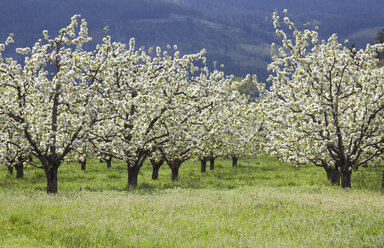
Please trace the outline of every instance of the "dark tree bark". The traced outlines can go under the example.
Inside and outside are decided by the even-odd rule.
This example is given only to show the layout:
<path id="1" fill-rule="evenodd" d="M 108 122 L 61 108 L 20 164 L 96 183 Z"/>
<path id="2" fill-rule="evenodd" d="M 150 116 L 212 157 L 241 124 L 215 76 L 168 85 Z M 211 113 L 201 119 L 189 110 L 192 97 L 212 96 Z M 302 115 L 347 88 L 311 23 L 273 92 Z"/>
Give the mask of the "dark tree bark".
<path id="1" fill-rule="evenodd" d="M 204 158 L 200 160 L 201 162 L 201 172 L 204 173 L 206 172 L 207 159 L 205 158 Z"/>
<path id="2" fill-rule="evenodd" d="M 164 161 L 163 159 L 162 159 L 158 161 L 157 161 L 153 159 L 150 160 L 150 161 L 152 165 L 153 169 L 152 174 L 152 180 L 158 180 L 158 176 L 160 167 L 163 165 Z"/>
<path id="3" fill-rule="evenodd" d="M 136 187 L 137 185 L 138 179 L 138 175 L 140 170 L 143 165 L 144 162 L 149 155 L 150 153 L 150 151 L 146 150 L 140 150 L 138 153 L 136 161 L 135 161 L 132 163 L 127 162 L 128 176 L 128 186 L 131 186 Z"/>
<path id="4" fill-rule="evenodd" d="M 210 163 L 210 170 L 213 171 L 214 171 L 214 164 L 215 158 L 211 158 L 209 159 Z"/>
<path id="5" fill-rule="evenodd" d="M 336 168 L 333 168 L 325 166 L 324 168 L 327 174 L 327 179 L 332 183 L 330 184 L 340 186 L 340 181 L 341 175 L 340 171 Z"/>
<path id="6" fill-rule="evenodd" d="M 107 166 L 107 168 L 111 168 L 112 161 L 112 157 L 111 156 L 107 156 L 105 159 Z"/>
<path id="7" fill-rule="evenodd" d="M 53 167 L 44 168 L 45 173 L 47 178 L 47 187 L 46 189 L 47 193 L 57 193 L 58 188 L 57 187 L 57 176 L 58 166 L 51 166 Z"/>
<path id="8" fill-rule="evenodd" d="M 382 182 L 382 190 L 384 194 L 384 171 L 383 169 Z"/>
<path id="9" fill-rule="evenodd" d="M 352 170 L 347 169 L 350 167 L 347 167 L 347 168 L 341 171 L 341 187 L 344 188 L 349 188 L 350 190 L 351 186 L 351 180 Z"/>
<path id="10" fill-rule="evenodd" d="M 83 161 L 80 161 L 81 166 L 81 170 L 86 171 L 86 166 L 87 162 L 85 158 Z"/>
<path id="11" fill-rule="evenodd" d="M 7 167 L 9 174 L 13 175 L 13 166 L 12 165 L 8 165 Z"/>
<path id="12" fill-rule="evenodd" d="M 23 179 L 24 173 L 24 163 L 22 162 L 15 164 L 15 166 L 14 166 L 16 170 L 16 178 L 19 179 Z"/>
<path id="13" fill-rule="evenodd" d="M 128 184 L 129 186 L 133 186 L 135 187 L 137 186 L 139 170 L 141 170 L 136 166 L 128 166 Z"/>
<path id="14" fill-rule="evenodd" d="M 177 181 L 178 179 L 179 169 L 181 165 L 182 161 L 180 159 L 177 159 L 173 160 L 167 161 L 167 163 L 170 168 L 172 172 L 172 177 L 171 177 L 173 182 Z"/>
<path id="15" fill-rule="evenodd" d="M 176 167 L 171 169 L 172 171 L 172 181 L 174 182 L 178 180 L 179 168 L 181 167 Z"/>
<path id="16" fill-rule="evenodd" d="M 44 171 L 46 175 L 47 181 L 47 185 L 46 190 L 48 194 L 53 194 L 57 193 L 58 189 L 57 185 L 58 183 L 57 177 L 58 171 L 58 169 L 61 164 L 61 158 L 59 155 L 55 154 L 51 154 L 49 155 L 45 155 L 38 157 L 42 164 L 42 167 L 41 167 Z"/>
<path id="17" fill-rule="evenodd" d="M 232 167 L 237 167 L 238 165 L 238 158 L 234 156 L 232 156 Z"/>

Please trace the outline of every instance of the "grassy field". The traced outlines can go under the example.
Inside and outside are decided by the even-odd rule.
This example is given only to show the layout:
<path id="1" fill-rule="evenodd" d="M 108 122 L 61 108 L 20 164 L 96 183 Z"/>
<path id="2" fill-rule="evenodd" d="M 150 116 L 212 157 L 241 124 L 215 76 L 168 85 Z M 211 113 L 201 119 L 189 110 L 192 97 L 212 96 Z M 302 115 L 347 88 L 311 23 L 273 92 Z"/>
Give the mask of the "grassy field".
<path id="1" fill-rule="evenodd" d="M 230 160 L 217 160 L 215 171 L 201 175 L 198 161 L 189 161 L 181 166 L 178 182 L 172 183 L 169 168 L 165 165 L 161 168 L 158 182 L 151 180 L 151 168 L 148 164 L 143 167 L 139 176 L 139 186 L 135 189 L 127 187 L 127 173 L 124 165 L 116 160 L 110 170 L 95 160 L 90 162 L 86 172 L 81 171 L 79 164 L 65 164 L 59 170 L 59 195 L 49 195 L 44 194 L 45 177 L 42 171 L 33 168 L 25 169 L 25 179 L 17 180 L 8 175 L 5 168 L 0 169 L 0 247 L 384 247 L 384 196 L 380 191 L 382 167 L 362 168 L 353 173 L 352 190 L 345 190 L 329 185 L 324 170 L 311 166 L 296 167 L 268 158 L 263 157 L 240 161 L 240 166 L 232 169 Z"/>

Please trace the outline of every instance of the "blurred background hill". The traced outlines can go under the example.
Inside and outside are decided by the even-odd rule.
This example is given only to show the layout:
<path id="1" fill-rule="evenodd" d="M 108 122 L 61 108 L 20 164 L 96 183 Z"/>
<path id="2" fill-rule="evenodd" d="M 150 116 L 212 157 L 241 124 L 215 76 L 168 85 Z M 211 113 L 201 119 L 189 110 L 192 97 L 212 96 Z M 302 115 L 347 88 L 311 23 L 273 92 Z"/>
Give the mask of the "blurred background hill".
<path id="1" fill-rule="evenodd" d="M 260 79 L 264 81 L 267 75 L 266 66 L 270 61 L 270 43 L 276 41 L 271 18 L 273 11 L 287 9 L 290 17 L 300 27 L 319 27 L 320 37 L 325 39 L 333 33 L 338 33 L 341 40 L 347 39 L 356 44 L 357 48 L 365 47 L 366 43 L 373 43 L 377 33 L 384 25 L 384 0 L 325 0 L 321 1 L 307 0 L 276 0 L 272 1 L 256 0 L 195 0 L 191 1 L 177 0 L 66 0 L 1 0 L 0 17 L 0 40 L 4 41 L 9 33 L 14 33 L 16 43 L 13 47 L 32 46 L 41 36 L 42 30 L 47 29 L 52 36 L 57 34 L 58 30 L 68 24 L 72 15 L 78 13 L 88 20 L 90 36 L 94 37 L 94 42 L 100 42 L 105 33 L 104 27 L 108 26 L 108 33 L 115 40 L 127 43 L 131 37 L 135 37 L 137 46 L 163 46 L 177 44 L 182 53 L 196 52 L 205 47 L 208 51 L 207 55 L 210 64 L 214 61 L 225 65 L 224 72 L 238 76 L 243 76 L 248 73 L 256 73 Z M 5 55 L 14 56 L 14 49 Z"/>

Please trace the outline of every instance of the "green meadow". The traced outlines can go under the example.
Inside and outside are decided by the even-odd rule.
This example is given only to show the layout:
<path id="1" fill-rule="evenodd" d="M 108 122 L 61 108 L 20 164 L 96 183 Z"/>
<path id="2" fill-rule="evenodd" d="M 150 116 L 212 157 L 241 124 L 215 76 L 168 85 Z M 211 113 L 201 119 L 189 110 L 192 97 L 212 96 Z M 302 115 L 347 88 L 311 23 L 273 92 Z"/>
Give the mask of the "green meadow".
<path id="1" fill-rule="evenodd" d="M 199 161 L 189 160 L 180 169 L 178 182 L 172 183 L 170 170 L 165 164 L 160 170 L 158 181 L 151 181 L 152 167 L 146 163 L 140 172 L 138 186 L 134 188 L 127 187 L 127 174 L 125 164 L 115 160 L 109 170 L 105 164 L 95 160 L 88 161 L 86 172 L 80 170 L 80 165 L 76 163 L 64 164 L 59 170 L 58 180 L 59 194 L 48 196 L 45 192 L 45 176 L 42 170 L 27 167 L 24 173 L 25 179 L 18 180 L 11 176 L 3 166 L 0 170 L 0 247 L 384 247 L 384 196 L 381 192 L 381 178 L 383 169 L 381 166 L 362 168 L 353 172 L 352 189 L 347 191 L 329 184 L 322 168 L 311 166 L 296 167 L 290 164 L 284 164 L 275 159 L 266 157 L 260 157 L 252 159 L 240 160 L 238 167 L 232 168 L 230 160 L 216 160 L 214 172 L 201 173 Z"/>

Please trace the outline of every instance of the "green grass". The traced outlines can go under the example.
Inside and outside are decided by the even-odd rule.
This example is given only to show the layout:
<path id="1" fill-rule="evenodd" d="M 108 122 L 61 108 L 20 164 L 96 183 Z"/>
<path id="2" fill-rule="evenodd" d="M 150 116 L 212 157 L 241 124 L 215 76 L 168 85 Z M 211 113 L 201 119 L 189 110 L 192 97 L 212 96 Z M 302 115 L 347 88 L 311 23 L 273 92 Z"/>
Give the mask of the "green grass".
<path id="1" fill-rule="evenodd" d="M 86 172 L 81 171 L 78 164 L 64 164 L 59 170 L 59 192 L 56 196 L 44 194 L 45 177 L 42 171 L 33 168 L 25 169 L 25 179 L 17 180 L 8 175 L 5 167 L 0 170 L 0 247 L 384 247 L 384 197 L 380 190 L 382 167 L 362 168 L 353 173 L 352 190 L 345 190 L 329 185 L 324 170 L 313 166 L 294 167 L 269 158 L 262 157 L 257 159 L 240 160 L 240 166 L 232 169 L 230 160 L 217 160 L 215 171 L 201 175 L 198 161 L 187 161 L 180 169 L 178 182 L 172 184 L 170 170 L 166 165 L 161 168 L 158 181 L 151 181 L 151 166 L 147 163 L 142 169 L 139 176 L 139 186 L 135 189 L 127 187 L 127 176 L 125 165 L 115 160 L 110 170 L 95 160 L 89 163 Z"/>

